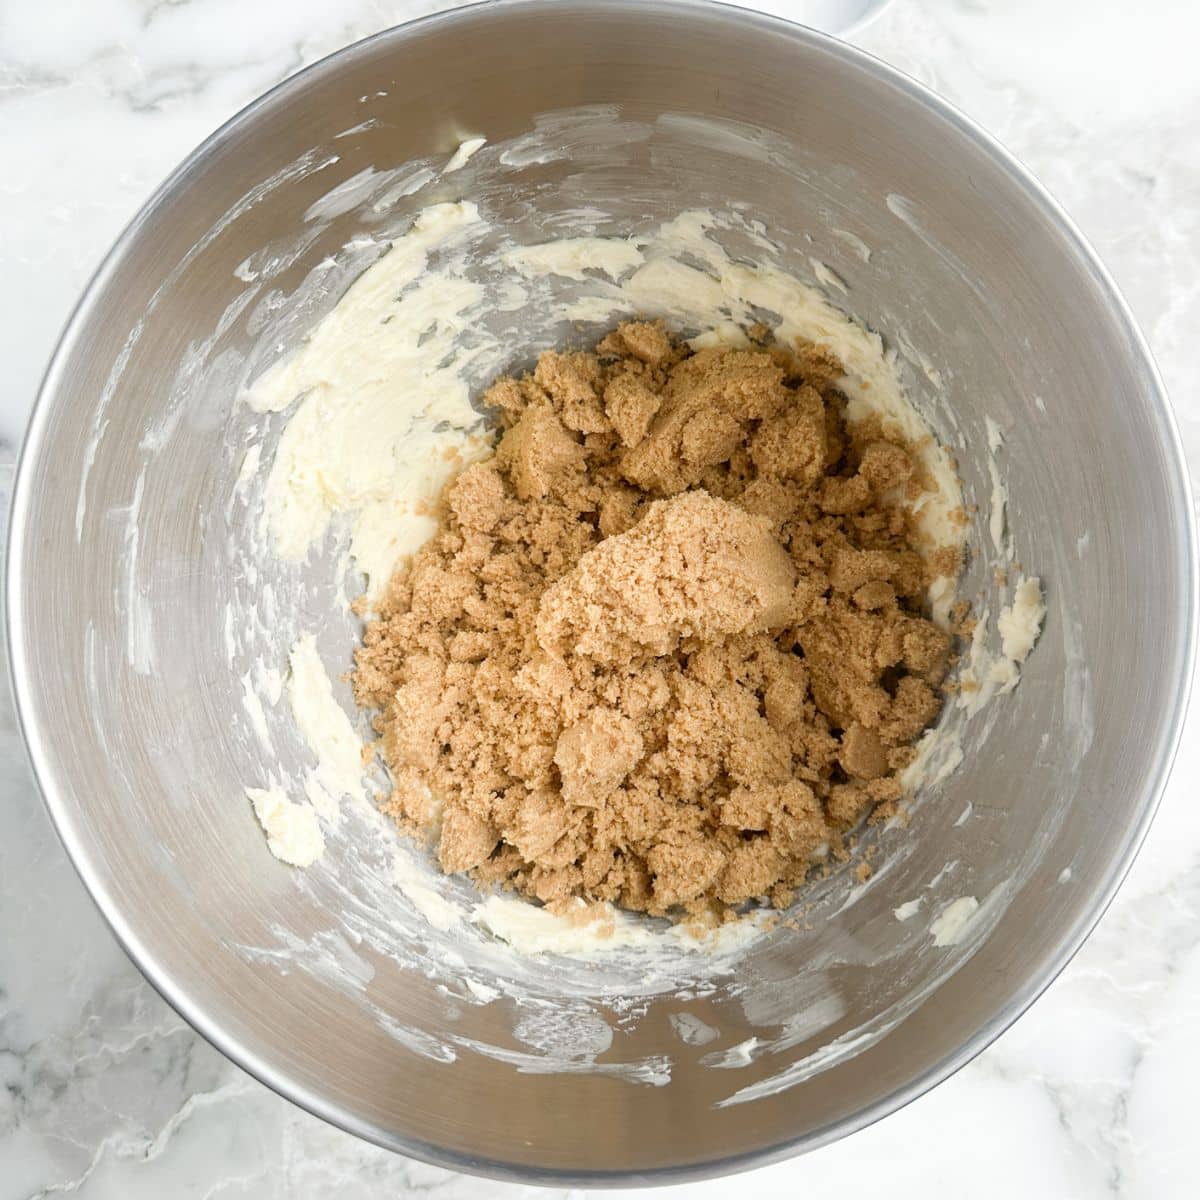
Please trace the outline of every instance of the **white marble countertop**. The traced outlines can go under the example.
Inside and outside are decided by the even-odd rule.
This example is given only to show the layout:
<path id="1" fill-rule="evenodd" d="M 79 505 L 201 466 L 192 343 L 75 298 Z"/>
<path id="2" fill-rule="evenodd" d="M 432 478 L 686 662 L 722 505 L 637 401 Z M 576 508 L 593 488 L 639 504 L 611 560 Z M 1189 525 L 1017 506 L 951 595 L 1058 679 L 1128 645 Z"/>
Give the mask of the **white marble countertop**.
<path id="1" fill-rule="evenodd" d="M 568 1195 L 470 1179 L 390 1155 L 332 1129 L 273 1095 L 211 1049 L 163 1003 L 118 948 L 67 862 L 33 787 L 6 697 L 0 715 L 0 1200 L 64 1194 L 94 1200 L 201 1198 Z M 1200 769 L 1200 712 L 1195 711 L 1161 813 L 1121 894 L 1074 963 L 1020 1021 L 972 1064 L 910 1107 L 839 1144 L 738 1181 L 761 1197 L 928 1196 L 1046 1200 L 1108 1196 L 1162 1199 L 1197 1195 L 1190 1133 L 1200 1101 Z M 440 4 L 418 0 L 92 0 L 84 5 L 9 0 L 0 11 L 0 261 L 6 299 L 0 326 L 0 497 L 7 503 L 12 455 L 57 331 L 101 254 L 157 183 L 199 140 L 250 99 L 306 63 L 356 39 Z M 1200 10 L 1180 0 L 898 0 L 857 41 L 950 98 L 1002 139 L 1062 200 L 1112 269 L 1149 337 L 1175 402 L 1193 472 L 1200 467 L 1200 80 L 1193 62 Z M 722 1196 L 732 1185 L 721 1181 L 665 1189 L 663 1196 Z M 800 12 L 803 4 L 772 3 L 774 12 Z"/>

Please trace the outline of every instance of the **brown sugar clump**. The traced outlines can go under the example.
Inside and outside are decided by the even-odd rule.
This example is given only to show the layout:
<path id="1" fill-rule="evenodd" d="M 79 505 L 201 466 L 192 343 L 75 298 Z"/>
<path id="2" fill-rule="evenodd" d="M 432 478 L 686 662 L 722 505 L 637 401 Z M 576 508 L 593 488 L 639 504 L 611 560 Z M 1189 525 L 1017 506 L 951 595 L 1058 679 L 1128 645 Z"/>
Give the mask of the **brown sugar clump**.
<path id="1" fill-rule="evenodd" d="M 770 532 L 770 522 L 696 490 L 652 503 L 632 530 L 605 539 L 586 552 L 570 572 L 547 589 L 540 599 L 536 635 L 541 647 L 561 657 L 582 655 L 608 666 L 632 667 L 639 659 L 663 657 L 676 651 L 684 637 L 716 642 L 746 630 L 763 631 L 786 624 L 795 578 L 792 561 Z"/>
<path id="2" fill-rule="evenodd" d="M 840 365 L 825 347 L 686 350 L 655 323 L 629 322 L 588 352 L 545 352 L 529 377 L 500 379 L 486 394 L 502 429 L 494 456 L 467 468 L 445 489 L 440 531 L 394 578 L 356 656 L 355 699 L 373 709 L 394 788 L 384 808 L 407 831 L 436 837 L 441 867 L 511 888 L 553 907 L 580 898 L 678 918 L 720 916 L 752 899 L 785 905 L 817 861 L 844 854 L 844 837 L 864 816 L 895 812 L 912 743 L 939 712 L 951 639 L 921 614 L 931 576 L 957 570 L 955 561 L 923 559 L 907 506 L 921 486 L 910 449 L 874 421 L 868 430 L 844 423 Z"/>

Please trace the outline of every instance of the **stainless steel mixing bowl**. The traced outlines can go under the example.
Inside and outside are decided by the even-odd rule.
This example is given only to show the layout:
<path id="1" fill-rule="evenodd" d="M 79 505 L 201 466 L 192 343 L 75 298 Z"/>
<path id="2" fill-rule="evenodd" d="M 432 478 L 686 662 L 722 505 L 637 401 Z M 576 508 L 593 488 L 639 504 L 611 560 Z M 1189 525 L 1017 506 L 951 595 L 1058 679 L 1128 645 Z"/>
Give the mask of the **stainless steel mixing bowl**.
<path id="1" fill-rule="evenodd" d="M 1179 734 L 1192 660 L 1196 586 L 1186 472 L 1166 399 L 1145 345 L 1107 274 L 1064 215 L 1017 163 L 968 121 L 915 83 L 851 48 L 771 19 L 716 6 L 563 2 L 483 5 L 423 20 L 355 45 L 289 80 L 235 118 L 191 156 L 131 224 L 92 282 L 55 353 L 27 436 L 14 498 L 7 592 L 12 663 L 21 720 L 42 790 L 71 857 L 123 944 L 168 999 L 219 1048 L 284 1095 L 347 1129 L 411 1155 L 465 1170 L 549 1181 L 666 1180 L 738 1169 L 823 1144 L 890 1112 L 963 1065 L 1021 1012 L 1069 959 L 1111 898 L 1150 822 Z M 237 402 L 237 386 L 327 310 L 377 244 L 430 201 L 471 195 L 519 241 L 570 228 L 585 197 L 602 232 L 639 231 L 691 204 L 744 205 L 802 278 L 819 259 L 846 282 L 845 304 L 898 347 L 907 380 L 957 454 L 969 497 L 987 503 L 986 415 L 1008 430 L 1003 460 L 1018 558 L 1046 580 L 1049 616 L 1020 688 L 965 731 L 962 767 L 922 797 L 909 830 L 874 831 L 883 868 L 865 888 L 843 873 L 814 890 L 805 922 L 770 933 L 730 967 L 681 966 L 674 986 L 630 963 L 515 962 L 478 932 L 453 944 L 379 874 L 387 865 L 356 845 L 352 821 L 308 874 L 271 859 L 241 790 L 268 770 L 241 708 L 241 625 L 264 626 L 259 652 L 281 655 L 297 629 L 317 627 L 333 673 L 347 665 L 356 629 L 336 600 L 334 543 L 305 568 L 244 569 L 254 519 L 232 490 L 247 430 L 279 431 Z M 464 137 L 490 139 L 466 167 L 380 205 L 371 181 L 414 159 L 441 164 Z M 936 946 L 927 917 L 967 894 L 982 906 L 959 945 Z M 509 146 L 569 110 L 558 153 L 506 154 Z M 271 715 L 284 775 L 307 761 L 284 707 Z M 981 552 L 965 588 L 994 603 L 995 587 Z M 923 896 L 919 917 L 900 923 L 892 910 Z"/>

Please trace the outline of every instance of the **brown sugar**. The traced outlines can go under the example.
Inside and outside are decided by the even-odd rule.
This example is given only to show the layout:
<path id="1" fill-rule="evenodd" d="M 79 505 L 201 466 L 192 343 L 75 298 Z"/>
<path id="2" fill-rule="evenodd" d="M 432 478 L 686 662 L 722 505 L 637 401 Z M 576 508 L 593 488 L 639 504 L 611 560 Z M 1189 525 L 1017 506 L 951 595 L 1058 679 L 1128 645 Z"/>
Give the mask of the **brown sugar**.
<path id="1" fill-rule="evenodd" d="M 816 863 L 845 855 L 845 837 L 865 816 L 896 813 L 912 743 L 937 714 L 952 642 L 921 613 L 931 576 L 957 570 L 957 562 L 923 558 L 909 509 L 896 500 L 921 488 L 911 449 L 874 421 L 869 428 L 846 425 L 838 361 L 823 347 L 687 350 L 656 324 L 632 321 L 608 336 L 592 352 L 544 353 L 530 376 L 500 379 L 486 395 L 502 430 L 493 457 L 462 470 L 442 496 L 440 531 L 394 578 L 356 656 L 355 696 L 373 709 L 394 788 L 385 808 L 405 830 L 434 838 L 441 868 L 506 886 L 553 907 L 580 898 L 678 918 L 720 916 L 753 899 L 785 905 Z"/>

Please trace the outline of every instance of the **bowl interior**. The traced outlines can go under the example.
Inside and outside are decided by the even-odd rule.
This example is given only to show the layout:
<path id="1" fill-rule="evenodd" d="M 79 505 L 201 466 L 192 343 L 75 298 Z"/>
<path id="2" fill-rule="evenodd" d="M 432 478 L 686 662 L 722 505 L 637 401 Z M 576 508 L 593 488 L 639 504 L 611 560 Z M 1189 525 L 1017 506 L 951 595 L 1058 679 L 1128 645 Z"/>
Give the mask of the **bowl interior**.
<path id="1" fill-rule="evenodd" d="M 1041 989 L 1099 915 L 1143 834 L 1175 744 L 1191 650 L 1193 570 L 1181 458 L 1152 364 L 1116 293 L 1071 229 L 1012 162 L 914 85 L 850 49 L 768 19 L 714 7 L 568 3 L 489 6 L 427 20 L 358 45 L 291 80 L 232 122 L 181 169 L 130 228 L 85 297 L 50 370 L 21 464 L 10 554 L 10 630 L 20 711 L 40 781 L 67 846 L 119 935 L 172 1002 L 242 1064 L 302 1104 L 388 1146 L 461 1168 L 568 1179 L 702 1173 L 821 1143 L 895 1107 L 966 1059 Z M 995 608 L 1002 595 L 988 565 L 988 417 L 1006 432 L 1000 466 L 1018 561 L 1046 583 L 1046 627 L 1019 688 L 962 726 L 963 765 L 920 796 L 909 828 L 874 831 L 880 868 L 866 886 L 842 872 L 802 898 L 803 917 L 735 955 L 525 959 L 473 927 L 446 929 L 395 883 L 396 855 L 367 810 L 348 811 L 321 864 L 301 873 L 272 859 L 242 792 L 271 776 L 299 787 L 312 760 L 285 703 L 267 712 L 268 754 L 242 699 L 257 662 L 282 670 L 295 637 L 312 630 L 340 702 L 353 714 L 342 674 L 358 635 L 340 525 L 301 569 L 261 551 L 261 491 L 237 485 L 246 446 L 261 437 L 267 464 L 288 414 L 257 414 L 238 399 L 242 388 L 298 341 L 422 208 L 469 198 L 490 223 L 469 254 L 480 279 L 495 284 L 475 316 L 494 348 L 471 364 L 473 384 L 528 362 L 538 349 L 595 333 L 554 316 L 604 280 L 545 278 L 535 306 L 505 308 L 501 250 L 562 236 L 647 234 L 686 208 L 728 216 L 727 250 L 820 284 L 818 262 L 846 286 L 830 297 L 885 337 L 913 397 L 957 457 L 972 515 L 974 555 L 963 593 Z M 929 919 L 965 895 L 981 907 L 958 945 L 936 946 Z M 458 143 L 478 135 L 489 141 L 458 171 L 443 170 Z M 900 922 L 893 910 L 919 898 L 917 917 Z"/>

